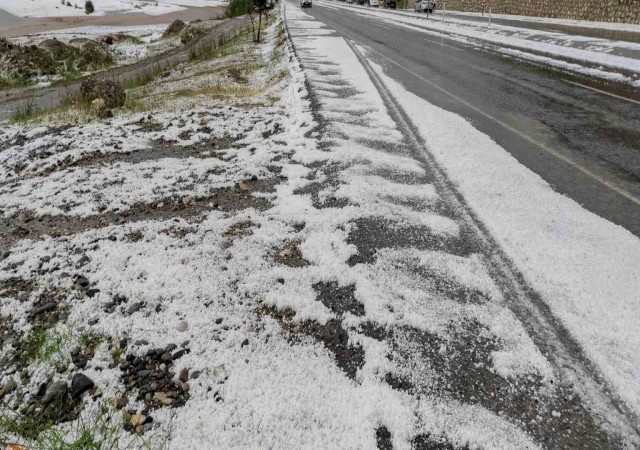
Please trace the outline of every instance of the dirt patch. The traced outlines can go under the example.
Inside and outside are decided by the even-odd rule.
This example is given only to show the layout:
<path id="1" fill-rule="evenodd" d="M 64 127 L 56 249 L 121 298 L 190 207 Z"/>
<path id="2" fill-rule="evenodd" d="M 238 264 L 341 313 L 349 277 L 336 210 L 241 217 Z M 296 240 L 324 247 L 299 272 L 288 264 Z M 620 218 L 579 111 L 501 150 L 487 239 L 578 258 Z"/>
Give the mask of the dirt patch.
<path id="1" fill-rule="evenodd" d="M 266 199 L 257 197 L 251 193 L 272 190 L 276 184 L 276 180 L 258 180 L 245 182 L 246 190 L 237 187 L 229 188 L 221 188 L 214 191 L 208 197 L 196 198 L 185 197 L 180 199 L 170 198 L 151 204 L 138 204 L 123 212 L 106 212 L 102 214 L 83 218 L 63 216 L 50 216 L 34 217 L 26 212 L 10 218 L 0 218 L 0 254 L 6 252 L 20 239 L 37 239 L 45 235 L 56 237 L 78 233 L 92 229 L 104 228 L 114 224 L 130 223 L 145 220 L 164 220 L 172 218 L 191 218 L 212 210 L 218 210 L 228 212 L 234 212 L 250 208 L 262 210 L 269 208 L 270 204 Z"/>
<path id="2" fill-rule="evenodd" d="M 357 316 L 364 316 L 365 313 L 364 306 L 355 299 L 355 285 L 340 287 L 337 282 L 321 282 L 313 285 L 313 289 L 316 291 L 318 300 L 320 301 L 333 312 L 339 315 L 343 315 L 348 312 Z"/>
<path id="3" fill-rule="evenodd" d="M 493 353 L 502 347 L 481 324 L 473 321 L 451 324 L 448 331 L 449 336 L 446 340 L 436 335 L 410 328 L 393 328 L 391 339 L 393 347 L 393 359 L 398 367 L 402 367 L 401 373 L 391 374 L 387 383 L 402 390 L 405 383 L 413 393 L 421 395 L 446 395 L 467 404 L 478 404 L 501 416 L 513 418 L 536 440 L 548 448 L 615 448 L 619 443 L 615 442 L 601 429 L 582 403 L 578 395 L 565 385 L 551 381 L 551 387 L 536 375 L 506 379 L 493 370 Z M 425 372 L 425 364 L 432 375 L 425 380 L 418 375 Z"/>
<path id="4" fill-rule="evenodd" d="M 22 302 L 28 299 L 36 286 L 34 280 L 26 280 L 18 278 L 10 278 L 0 282 L 0 297 L 10 297 L 18 300 Z"/>
<path id="5" fill-rule="evenodd" d="M 362 263 L 375 263 L 376 253 L 379 249 L 388 248 L 414 248 L 425 250 L 443 251 L 458 256 L 467 256 L 480 250 L 471 237 L 466 236 L 465 230 L 461 230 L 460 236 L 456 237 L 436 235 L 428 227 L 409 226 L 384 219 L 374 218 L 365 218 L 354 221 L 354 229 L 350 232 L 347 242 L 356 246 L 359 253 L 349 258 L 348 262 L 351 266 Z"/>
<path id="6" fill-rule="evenodd" d="M 393 450 L 393 447 L 391 439 L 391 434 L 385 426 L 382 426 L 378 428 L 377 427 L 375 437 L 376 435 L 376 443 L 378 450 Z"/>
<path id="7" fill-rule="evenodd" d="M 333 319 L 322 325 L 315 321 L 293 322 L 296 312 L 290 309 L 280 310 L 274 307 L 270 307 L 262 304 L 258 309 L 258 316 L 269 316 L 275 318 L 288 333 L 294 342 L 302 336 L 308 336 L 319 342 L 323 343 L 326 348 L 333 353 L 336 365 L 351 379 L 355 379 L 358 370 L 363 367 L 365 360 L 365 353 L 363 348 L 359 345 L 352 345 L 349 341 L 349 336 L 347 332 L 343 327 L 341 320 Z"/>
<path id="8" fill-rule="evenodd" d="M 302 255 L 299 249 L 300 241 L 291 241 L 289 242 L 285 242 L 282 248 L 278 250 L 274 258 L 275 258 L 276 262 L 292 267 L 299 268 L 308 266 L 310 263 L 302 257 Z"/>

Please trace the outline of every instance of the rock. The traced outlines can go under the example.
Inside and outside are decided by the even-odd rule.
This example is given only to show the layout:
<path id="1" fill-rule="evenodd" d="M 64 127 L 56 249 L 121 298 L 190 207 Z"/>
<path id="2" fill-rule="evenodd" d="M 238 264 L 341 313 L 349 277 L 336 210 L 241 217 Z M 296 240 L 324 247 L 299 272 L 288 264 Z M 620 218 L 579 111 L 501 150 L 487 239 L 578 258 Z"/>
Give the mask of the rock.
<path id="1" fill-rule="evenodd" d="M 57 305 L 55 302 L 49 302 L 34 310 L 33 315 L 36 316 L 49 311 L 56 309 Z"/>
<path id="2" fill-rule="evenodd" d="M 188 206 L 192 204 L 193 200 L 191 196 L 187 196 L 183 198 L 182 201 L 185 206 Z"/>
<path id="3" fill-rule="evenodd" d="M 247 183 L 244 181 L 240 181 L 238 185 L 239 189 L 242 191 L 248 191 L 249 187 Z"/>
<path id="4" fill-rule="evenodd" d="M 107 111 L 106 103 L 102 98 L 98 98 L 94 100 L 93 100 L 90 105 L 90 110 L 92 114 L 96 116 L 100 116 L 106 109 Z"/>
<path id="5" fill-rule="evenodd" d="M 85 288 L 89 286 L 89 281 L 86 277 L 82 276 L 77 276 L 76 280 L 76 284 L 80 286 L 81 287 Z"/>
<path id="6" fill-rule="evenodd" d="M 182 369 L 180 372 L 179 377 L 180 381 L 185 382 L 185 383 L 188 381 L 189 377 L 189 370 L 187 369 Z"/>
<path id="7" fill-rule="evenodd" d="M 160 359 L 165 362 L 171 362 L 172 360 L 172 356 L 171 352 L 166 352 L 162 354 Z"/>
<path id="8" fill-rule="evenodd" d="M 241 347 L 243 347 L 249 345 L 249 340 L 247 338 L 241 343 Z"/>
<path id="9" fill-rule="evenodd" d="M 140 310 L 142 303 L 140 302 L 139 302 L 132 304 L 127 310 L 127 314 L 130 315 L 131 315 Z"/>
<path id="10" fill-rule="evenodd" d="M 87 368 L 86 367 L 88 363 L 88 362 L 87 358 L 83 357 L 80 357 L 75 364 L 77 365 L 75 366 L 81 369 Z"/>
<path id="11" fill-rule="evenodd" d="M 174 403 L 174 399 L 170 397 L 167 393 L 161 392 L 156 392 L 153 397 L 153 399 L 162 403 L 163 405 L 168 406 L 172 405 Z"/>
<path id="12" fill-rule="evenodd" d="M 181 332 L 185 332 L 188 328 L 188 324 L 187 323 L 183 321 L 184 322 L 180 322 L 177 327 L 177 330 Z"/>
<path id="13" fill-rule="evenodd" d="M 144 378 L 148 377 L 151 373 L 153 371 L 146 369 L 142 369 L 144 370 L 140 370 L 137 374 L 139 379 L 140 378 Z"/>
<path id="14" fill-rule="evenodd" d="M 117 399 L 116 403 L 116 407 L 119 409 L 125 408 L 128 403 L 128 397 L 125 395 L 123 395 Z"/>
<path id="15" fill-rule="evenodd" d="M 78 398 L 84 393 L 94 387 L 94 382 L 89 378 L 85 375 L 81 373 L 76 373 L 73 377 L 71 384 L 71 393 L 74 398 Z"/>
<path id="16" fill-rule="evenodd" d="M 94 288 L 87 290 L 86 295 L 90 298 L 92 298 L 100 292 L 100 290 L 95 288 Z"/>
<path id="17" fill-rule="evenodd" d="M 91 260 L 88 256 L 84 255 L 78 260 L 78 261 L 75 266 L 79 268 L 84 266 L 90 262 Z M 102 99 L 98 99 L 91 103 L 93 108 L 93 104 L 101 100 Z M 101 101 L 104 103 L 104 100 Z"/>
<path id="18" fill-rule="evenodd" d="M 167 37 L 178 34 L 179 33 L 186 27 L 185 23 L 181 20 L 180 19 L 176 19 L 175 21 L 171 23 L 169 27 L 167 28 L 163 34 L 163 37 Z"/>
<path id="19" fill-rule="evenodd" d="M 136 414 L 131 417 L 130 422 L 133 427 L 137 427 L 143 424 L 144 424 L 145 420 L 146 419 L 144 415 L 138 414 Z"/>
<path id="20" fill-rule="evenodd" d="M 46 405 L 56 402 L 62 402 L 66 396 L 68 392 L 68 388 L 66 382 L 62 381 L 53 382 L 48 386 L 44 395 L 42 399 L 42 403 Z"/>
<path id="21" fill-rule="evenodd" d="M 200 371 L 193 371 L 191 375 L 191 379 L 195 379 L 199 378 L 199 377 L 201 373 Z"/>
<path id="22" fill-rule="evenodd" d="M 182 349 L 176 352 L 172 355 L 172 359 L 175 360 L 180 358 L 189 352 L 188 349 Z"/>
<path id="23" fill-rule="evenodd" d="M 126 99 L 126 93 L 120 84 L 110 80 L 89 79 L 82 82 L 80 89 L 80 93 L 84 101 L 91 103 L 97 99 L 103 99 L 106 108 L 114 108 L 124 106 Z"/>
<path id="24" fill-rule="evenodd" d="M 223 322 L 223 318 L 217 318 L 215 321 L 216 324 L 221 324 Z"/>
<path id="25" fill-rule="evenodd" d="M 13 378 L 10 378 L 8 382 L 5 385 L 0 391 L 0 398 L 1 398 L 13 392 L 17 389 L 17 384 Z"/>
<path id="26" fill-rule="evenodd" d="M 166 352 L 172 352 L 177 349 L 177 345 L 175 344 L 170 344 L 166 346 L 165 351 Z"/>

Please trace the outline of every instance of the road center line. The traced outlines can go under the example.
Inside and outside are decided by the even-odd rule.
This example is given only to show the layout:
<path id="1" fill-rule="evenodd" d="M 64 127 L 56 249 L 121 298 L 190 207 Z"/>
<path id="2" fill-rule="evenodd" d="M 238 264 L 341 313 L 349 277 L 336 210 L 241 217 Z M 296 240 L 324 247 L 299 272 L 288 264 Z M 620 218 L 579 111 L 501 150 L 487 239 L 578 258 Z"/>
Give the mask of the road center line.
<path id="1" fill-rule="evenodd" d="M 586 89 L 616 98 L 622 100 L 634 103 L 640 105 L 640 101 L 639 101 L 618 95 L 602 90 L 585 85 L 580 83 L 565 79 L 563 79 L 564 82 L 578 86 Z"/>

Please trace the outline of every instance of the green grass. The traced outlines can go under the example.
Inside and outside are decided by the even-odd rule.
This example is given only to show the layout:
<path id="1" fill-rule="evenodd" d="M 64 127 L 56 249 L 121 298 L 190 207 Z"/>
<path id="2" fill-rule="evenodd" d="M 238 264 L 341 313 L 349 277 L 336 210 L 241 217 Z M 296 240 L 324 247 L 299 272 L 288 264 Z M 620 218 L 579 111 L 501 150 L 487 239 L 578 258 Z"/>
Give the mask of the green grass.
<path id="1" fill-rule="evenodd" d="M 53 357 L 61 354 L 61 349 L 63 342 L 62 337 L 55 332 L 42 328 L 36 328 L 28 334 L 26 339 L 23 342 L 23 357 L 29 364 L 38 361 L 50 361 Z"/>
<path id="2" fill-rule="evenodd" d="M 69 435 L 65 435 L 50 422 L 39 423 L 23 416 L 19 416 L 12 412 L 0 416 L 0 448 L 10 443 L 8 436 L 13 436 L 20 439 L 19 444 L 30 450 L 103 450 L 119 448 L 130 449 L 148 449 L 165 448 L 169 435 L 166 431 L 157 431 L 142 436 L 126 433 L 124 424 L 117 413 L 104 402 L 95 412 L 85 413 L 73 424 Z"/>
<path id="3" fill-rule="evenodd" d="M 180 35 L 180 39 L 183 45 L 187 45 L 196 41 L 206 35 L 206 31 L 204 28 L 196 26 L 189 26 L 183 30 Z"/>
<path id="4" fill-rule="evenodd" d="M 13 88 L 19 88 L 27 86 L 31 84 L 30 81 L 18 78 L 12 78 L 0 76 L 0 90 L 8 89 Z"/>
<path id="5" fill-rule="evenodd" d="M 141 45 L 145 43 L 139 38 L 135 36 L 127 35 L 121 40 L 117 43 L 128 43 L 137 45 Z"/>
<path id="6" fill-rule="evenodd" d="M 157 65 L 137 75 L 132 79 L 126 82 L 123 86 L 125 90 L 135 89 L 146 85 L 155 79 L 166 70 L 166 67 Z"/>
<path id="7" fill-rule="evenodd" d="M 41 114 L 41 112 L 35 108 L 33 104 L 29 104 L 24 107 L 17 110 L 12 117 L 10 121 L 13 124 L 22 124 L 33 120 Z"/>

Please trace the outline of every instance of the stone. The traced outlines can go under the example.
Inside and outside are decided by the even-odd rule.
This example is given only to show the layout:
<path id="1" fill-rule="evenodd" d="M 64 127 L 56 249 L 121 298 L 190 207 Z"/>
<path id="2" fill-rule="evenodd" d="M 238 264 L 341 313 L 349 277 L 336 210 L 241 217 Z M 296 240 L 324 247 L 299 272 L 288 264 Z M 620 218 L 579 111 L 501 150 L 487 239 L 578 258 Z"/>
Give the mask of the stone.
<path id="1" fill-rule="evenodd" d="M 187 382 L 189 378 L 189 370 L 187 369 L 182 369 L 180 372 L 179 377 L 180 381 L 185 382 Z"/>
<path id="2" fill-rule="evenodd" d="M 81 287 L 85 288 L 89 286 L 89 281 L 86 277 L 82 276 L 77 276 L 76 280 L 76 284 L 80 286 Z"/>
<path id="3" fill-rule="evenodd" d="M 120 84 L 110 80 L 100 80 L 93 78 L 81 82 L 80 93 L 85 102 L 90 103 L 97 99 L 103 99 L 106 108 L 109 109 L 123 106 L 126 100 L 126 92 Z"/>
<path id="4" fill-rule="evenodd" d="M 201 372 L 198 370 L 191 372 L 191 379 L 196 379 L 200 377 Z"/>
<path id="5" fill-rule="evenodd" d="M 171 362 L 172 360 L 172 356 L 171 352 L 166 352 L 161 355 L 160 359 L 165 362 Z"/>
<path id="6" fill-rule="evenodd" d="M 48 386 L 44 395 L 42 399 L 42 403 L 46 405 L 51 403 L 63 401 L 66 396 L 68 392 L 68 388 L 66 382 L 62 381 L 52 383 Z"/>
<path id="7" fill-rule="evenodd" d="M 249 340 L 247 339 L 245 339 L 241 344 L 242 347 L 249 345 Z"/>
<path id="8" fill-rule="evenodd" d="M 1 398 L 13 392 L 17 389 L 17 384 L 13 378 L 10 378 L 3 388 L 0 391 L 0 398 Z"/>
<path id="9" fill-rule="evenodd" d="M 146 419 L 144 415 L 138 414 L 136 414 L 131 417 L 130 422 L 133 427 L 137 427 L 140 425 L 144 424 L 145 420 Z"/>
<path id="10" fill-rule="evenodd" d="M 145 378 L 149 376 L 152 372 L 153 371 L 146 369 L 142 369 L 144 370 L 140 370 L 137 374 L 138 378 Z"/>
<path id="11" fill-rule="evenodd" d="M 177 349 L 177 345 L 175 344 L 170 344 L 165 347 L 165 352 L 172 352 Z"/>
<path id="12" fill-rule="evenodd" d="M 172 357 L 173 360 L 179 359 L 187 353 L 188 353 L 188 349 L 181 349 L 173 354 Z"/>
<path id="13" fill-rule="evenodd" d="M 133 304 L 127 309 L 127 314 L 130 315 L 131 315 L 140 310 L 142 303 L 138 302 Z"/>
<path id="14" fill-rule="evenodd" d="M 80 357 L 75 364 L 77 365 L 75 366 L 81 369 L 87 368 L 86 367 L 88 363 L 88 362 L 87 358 L 83 357 Z"/>
<path id="15" fill-rule="evenodd" d="M 188 324 L 187 323 L 183 321 L 184 322 L 180 322 L 177 327 L 177 330 L 181 332 L 185 332 L 188 328 Z"/>
<path id="16" fill-rule="evenodd" d="M 116 403 L 116 407 L 120 409 L 121 409 L 127 406 L 128 402 L 129 401 L 127 396 L 125 395 L 123 395 L 117 399 Z"/>
<path id="17" fill-rule="evenodd" d="M 101 98 L 96 98 L 91 102 L 90 106 L 90 110 L 93 115 L 98 116 L 105 110 L 107 109 L 105 100 Z M 79 260 L 78 265 L 81 265 Z"/>
<path id="18" fill-rule="evenodd" d="M 76 373 L 73 377 L 71 384 L 71 393 L 74 398 L 79 398 L 80 396 L 94 387 L 94 382 L 89 378 L 85 375 L 81 373 Z"/>

